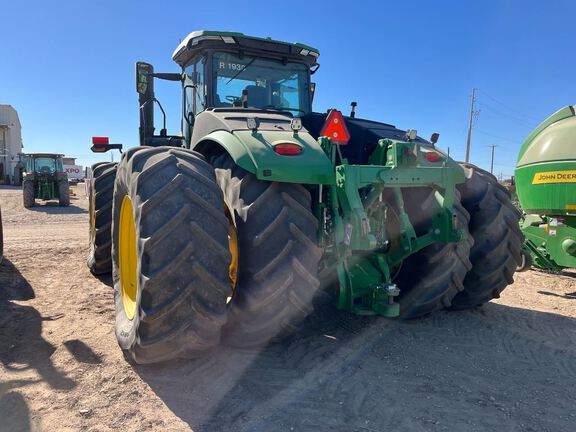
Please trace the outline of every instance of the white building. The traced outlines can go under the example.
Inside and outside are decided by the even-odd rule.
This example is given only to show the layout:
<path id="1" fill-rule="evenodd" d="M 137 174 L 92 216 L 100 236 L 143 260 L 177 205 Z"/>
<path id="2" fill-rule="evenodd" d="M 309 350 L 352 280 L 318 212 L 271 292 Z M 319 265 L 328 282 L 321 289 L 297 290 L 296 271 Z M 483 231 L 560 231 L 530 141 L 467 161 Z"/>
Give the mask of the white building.
<path id="1" fill-rule="evenodd" d="M 21 126 L 17 111 L 10 105 L 0 104 L 0 183 L 10 183 L 18 182 L 20 173 L 17 167 L 19 160 L 19 154 L 22 150 Z"/>

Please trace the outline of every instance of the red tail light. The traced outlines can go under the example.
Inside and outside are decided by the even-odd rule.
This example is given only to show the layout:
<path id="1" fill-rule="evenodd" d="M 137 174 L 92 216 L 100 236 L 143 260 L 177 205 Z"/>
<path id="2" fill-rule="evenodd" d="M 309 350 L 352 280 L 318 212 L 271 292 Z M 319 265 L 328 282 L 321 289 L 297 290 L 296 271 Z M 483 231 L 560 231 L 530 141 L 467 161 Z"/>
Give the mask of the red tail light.
<path id="1" fill-rule="evenodd" d="M 60 172 L 56 175 L 61 176 L 65 176 L 68 175 L 64 172 Z"/>
<path id="2" fill-rule="evenodd" d="M 442 158 L 441 155 L 435 152 L 432 151 L 426 152 L 425 151 L 424 155 L 427 161 L 432 162 L 438 162 L 443 159 Z"/>
<path id="3" fill-rule="evenodd" d="M 274 151 L 278 154 L 288 156 L 292 156 L 301 154 L 303 150 L 301 146 L 297 144 L 293 143 L 281 143 L 273 145 Z"/>
<path id="4" fill-rule="evenodd" d="M 107 137 L 102 137 L 94 136 L 96 137 L 92 137 L 92 143 L 95 145 L 108 145 L 109 143 L 109 138 Z"/>

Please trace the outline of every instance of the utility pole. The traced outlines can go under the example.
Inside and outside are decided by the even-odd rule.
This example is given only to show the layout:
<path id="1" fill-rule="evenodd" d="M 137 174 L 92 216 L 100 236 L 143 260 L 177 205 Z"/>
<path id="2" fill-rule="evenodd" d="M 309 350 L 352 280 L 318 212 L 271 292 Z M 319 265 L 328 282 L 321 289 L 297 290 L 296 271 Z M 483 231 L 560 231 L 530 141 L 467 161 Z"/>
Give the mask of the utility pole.
<path id="1" fill-rule="evenodd" d="M 470 152 L 471 136 L 471 132 L 472 128 L 473 118 L 475 114 L 474 110 L 475 94 L 476 90 L 474 87 L 472 90 L 471 99 L 471 103 L 469 119 L 469 123 L 467 137 L 466 153 L 465 162 L 469 164 L 470 158 Z"/>
<path id="2" fill-rule="evenodd" d="M 492 145 L 488 146 L 491 147 L 491 164 L 490 173 L 493 174 L 494 156 L 494 152 L 496 145 Z"/>

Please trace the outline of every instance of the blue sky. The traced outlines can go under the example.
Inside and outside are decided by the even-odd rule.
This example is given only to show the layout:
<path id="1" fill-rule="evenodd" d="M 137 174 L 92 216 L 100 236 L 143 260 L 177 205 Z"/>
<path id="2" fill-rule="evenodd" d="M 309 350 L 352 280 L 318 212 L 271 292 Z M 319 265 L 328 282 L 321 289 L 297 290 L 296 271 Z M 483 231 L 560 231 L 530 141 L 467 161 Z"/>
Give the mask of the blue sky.
<path id="1" fill-rule="evenodd" d="M 312 2 L 296 0 L 284 3 L 267 1 L 187 1 L 17 1 L 3 2 L 0 30 L 0 103 L 11 104 L 18 110 L 23 127 L 23 139 L 26 151 L 55 151 L 78 157 L 81 164 L 93 163 L 102 158 L 89 152 L 92 135 L 104 135 L 129 147 L 137 144 L 138 111 L 134 80 L 134 63 L 138 60 L 152 62 L 157 72 L 179 71 L 170 56 L 181 39 L 195 29 L 220 29 L 308 44 L 319 48 L 321 68 L 313 77 L 317 85 L 315 111 L 323 111 L 332 107 L 348 112 L 350 101 L 358 101 L 358 116 L 388 122 L 405 129 L 415 129 L 426 138 L 433 132 L 441 133 L 439 147 L 450 147 L 452 157 L 464 159 L 470 93 L 473 86 L 478 88 L 477 107 L 480 111 L 473 133 L 471 161 L 489 169 L 491 144 L 496 144 L 495 174 L 512 175 L 519 146 L 534 126 L 562 106 L 576 103 L 574 92 L 576 3 L 572 0 L 497 0 Z M 155 92 L 167 111 L 169 133 L 179 133 L 180 89 L 176 83 L 157 83 Z"/>

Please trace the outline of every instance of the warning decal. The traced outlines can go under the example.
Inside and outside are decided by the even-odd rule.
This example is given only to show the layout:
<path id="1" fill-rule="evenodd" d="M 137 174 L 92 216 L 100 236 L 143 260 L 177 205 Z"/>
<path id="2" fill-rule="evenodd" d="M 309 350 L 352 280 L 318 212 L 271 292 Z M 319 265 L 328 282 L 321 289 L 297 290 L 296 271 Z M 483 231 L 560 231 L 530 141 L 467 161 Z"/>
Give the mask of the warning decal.
<path id="1" fill-rule="evenodd" d="M 555 171 L 535 173 L 532 184 L 561 183 L 576 183 L 576 170 L 568 170 L 566 171 Z"/>

